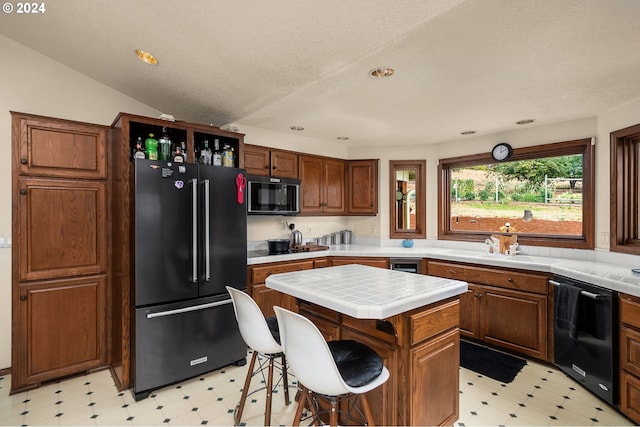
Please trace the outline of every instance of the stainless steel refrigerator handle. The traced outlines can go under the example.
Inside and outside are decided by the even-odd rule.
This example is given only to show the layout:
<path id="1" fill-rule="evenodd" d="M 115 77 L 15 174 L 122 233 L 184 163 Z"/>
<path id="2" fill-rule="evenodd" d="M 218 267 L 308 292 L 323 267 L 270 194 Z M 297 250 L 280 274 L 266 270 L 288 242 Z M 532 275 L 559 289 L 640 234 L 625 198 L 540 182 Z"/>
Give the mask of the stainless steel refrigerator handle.
<path id="1" fill-rule="evenodd" d="M 149 319 L 159 317 L 169 316 L 172 315 L 201 310 L 209 308 L 214 307 L 225 305 L 232 303 L 231 298 L 226 300 L 204 304 L 196 306 L 192 306 L 179 309 L 164 311 L 163 312 L 147 313 L 146 317 Z"/>
<path id="2" fill-rule="evenodd" d="M 198 197 L 198 190 L 197 186 L 198 180 L 196 179 L 191 179 L 192 187 L 192 252 L 193 256 L 192 265 L 192 282 L 197 284 L 198 278 L 198 243 L 198 205 L 197 201 Z"/>
<path id="3" fill-rule="evenodd" d="M 208 179 L 204 181 L 204 205 L 205 211 L 204 216 L 205 222 L 204 226 L 205 226 L 204 234 L 205 238 L 204 248 L 205 252 L 205 280 L 209 281 L 211 277 L 211 273 L 210 250 L 210 182 Z"/>
<path id="4" fill-rule="evenodd" d="M 606 298 L 606 296 L 589 292 L 584 290 L 581 290 L 581 295 L 582 295 L 595 300 L 603 298 Z M 556 281 L 550 280 L 549 279 L 549 283 L 553 285 L 558 286 L 562 284 Z"/>

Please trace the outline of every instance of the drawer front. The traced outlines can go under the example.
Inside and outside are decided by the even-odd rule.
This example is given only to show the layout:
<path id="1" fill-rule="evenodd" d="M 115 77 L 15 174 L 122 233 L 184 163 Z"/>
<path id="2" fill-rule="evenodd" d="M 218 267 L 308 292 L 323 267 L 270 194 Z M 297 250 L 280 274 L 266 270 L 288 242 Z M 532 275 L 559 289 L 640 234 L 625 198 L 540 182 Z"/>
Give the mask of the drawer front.
<path id="1" fill-rule="evenodd" d="M 471 283 L 482 284 L 506 288 L 543 294 L 548 294 L 548 281 L 547 276 L 530 273 L 501 270 L 497 270 L 481 267 L 460 265 L 443 262 L 435 262 L 429 261 L 428 266 L 428 274 L 431 275 L 465 281 Z"/>
<path id="2" fill-rule="evenodd" d="M 428 261 L 428 274 L 430 275 L 464 281 L 467 281 L 466 276 L 467 268 L 463 266 L 448 263 Z"/>
<path id="3" fill-rule="evenodd" d="M 623 325 L 620 329 L 620 369 L 629 371 L 635 375 L 640 376 L 640 332 L 628 328 Z"/>
<path id="4" fill-rule="evenodd" d="M 314 269 L 313 268 L 313 259 L 308 261 L 292 262 L 272 264 L 266 266 L 252 267 L 251 272 L 251 283 L 253 284 L 264 283 L 267 277 L 273 274 Z"/>
<path id="5" fill-rule="evenodd" d="M 506 271 L 499 271 L 482 268 L 472 268 L 467 273 L 467 280 L 470 282 L 483 284 L 511 289 L 544 294 L 548 294 L 548 281 L 547 277 L 535 274 Z"/>
<path id="6" fill-rule="evenodd" d="M 460 314 L 460 307 L 459 300 L 457 299 L 447 303 L 431 308 L 415 314 L 410 315 L 409 319 L 410 323 L 411 339 L 411 346 L 453 328 L 457 328 L 459 324 Z"/>
<path id="7" fill-rule="evenodd" d="M 640 299 L 632 297 L 628 295 L 624 295 L 620 294 L 619 301 L 620 318 L 621 322 L 640 329 Z"/>

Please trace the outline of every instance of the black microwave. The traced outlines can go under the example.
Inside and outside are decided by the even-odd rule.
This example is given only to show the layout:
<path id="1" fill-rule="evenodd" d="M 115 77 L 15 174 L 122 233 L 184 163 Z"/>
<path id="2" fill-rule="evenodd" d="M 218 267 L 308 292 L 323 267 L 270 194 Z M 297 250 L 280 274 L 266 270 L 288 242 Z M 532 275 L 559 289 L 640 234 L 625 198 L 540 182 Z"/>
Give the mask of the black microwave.
<path id="1" fill-rule="evenodd" d="M 296 215 L 300 213 L 300 180 L 259 176 L 247 176 L 247 198 L 248 214 L 275 215 Z"/>

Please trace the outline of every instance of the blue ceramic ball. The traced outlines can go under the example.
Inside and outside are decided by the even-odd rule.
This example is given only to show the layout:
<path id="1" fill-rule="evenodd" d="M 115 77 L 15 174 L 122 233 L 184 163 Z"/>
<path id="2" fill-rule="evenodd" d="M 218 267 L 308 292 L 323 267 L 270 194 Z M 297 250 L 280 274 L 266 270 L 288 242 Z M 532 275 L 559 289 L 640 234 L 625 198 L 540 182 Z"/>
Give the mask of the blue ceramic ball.
<path id="1" fill-rule="evenodd" d="M 411 239 L 404 239 L 402 242 L 403 247 L 408 248 L 409 248 L 413 247 L 414 243 L 415 242 Z"/>

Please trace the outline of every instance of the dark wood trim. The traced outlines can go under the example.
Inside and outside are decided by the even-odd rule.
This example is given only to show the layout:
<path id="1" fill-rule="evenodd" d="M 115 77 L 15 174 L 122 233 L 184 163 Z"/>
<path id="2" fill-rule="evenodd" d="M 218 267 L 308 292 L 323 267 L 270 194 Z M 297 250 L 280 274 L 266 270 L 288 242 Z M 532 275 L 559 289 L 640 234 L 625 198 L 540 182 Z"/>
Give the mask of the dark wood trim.
<path id="1" fill-rule="evenodd" d="M 426 206 L 427 202 L 426 195 L 426 160 L 389 160 L 389 212 L 390 238 L 395 239 L 408 239 L 413 238 L 422 239 L 426 238 Z M 400 230 L 396 228 L 395 207 L 396 182 L 395 177 L 397 170 L 406 170 L 409 169 L 416 169 L 416 224 L 415 229 Z"/>
<path id="2" fill-rule="evenodd" d="M 10 375 L 12 371 L 11 367 L 6 368 L 0 369 L 0 376 L 3 376 Z"/>
<path id="3" fill-rule="evenodd" d="M 510 161 L 527 160 L 545 157 L 552 157 L 577 154 L 583 154 L 583 211 L 582 234 L 578 236 L 518 234 L 518 240 L 522 245 L 565 247 L 585 249 L 593 249 L 595 245 L 595 149 L 591 138 L 581 139 L 514 149 Z M 489 152 L 479 154 L 438 160 L 438 240 L 482 241 L 492 234 L 500 234 L 493 232 L 478 232 L 456 231 L 451 230 L 449 220 L 451 216 L 450 197 L 450 168 L 495 163 Z"/>
<path id="4" fill-rule="evenodd" d="M 638 180 L 640 173 L 640 159 L 638 153 L 638 147 L 640 143 L 640 124 L 639 124 L 610 133 L 610 191 L 611 195 L 610 206 L 610 251 L 634 254 L 640 254 L 640 237 L 638 233 L 638 227 L 640 223 L 638 212 L 640 200 L 638 195 L 639 187 Z"/>

